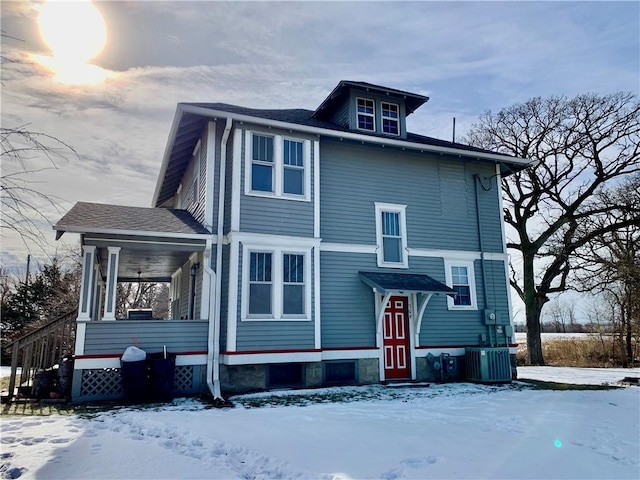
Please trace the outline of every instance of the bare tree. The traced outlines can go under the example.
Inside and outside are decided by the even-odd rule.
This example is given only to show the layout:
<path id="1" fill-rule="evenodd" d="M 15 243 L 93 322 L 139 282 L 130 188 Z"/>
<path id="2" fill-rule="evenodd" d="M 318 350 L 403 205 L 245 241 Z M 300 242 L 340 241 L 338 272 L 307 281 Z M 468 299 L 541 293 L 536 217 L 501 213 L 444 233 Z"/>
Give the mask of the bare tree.
<path id="1" fill-rule="evenodd" d="M 616 331 L 624 353 L 623 366 L 633 366 L 636 354 L 633 343 L 634 337 L 637 345 L 640 334 L 640 212 L 634 206 L 640 206 L 640 174 L 637 174 L 611 190 L 601 192 L 599 196 L 603 205 L 617 205 L 627 207 L 607 217 L 590 219 L 586 224 L 586 230 L 603 229 L 610 223 L 629 219 L 634 223 L 627 227 L 611 231 L 606 231 L 595 237 L 578 252 L 578 257 L 582 262 L 578 274 L 580 281 L 576 289 L 583 291 L 587 290 L 604 293 L 612 304 L 615 317 Z"/>
<path id="2" fill-rule="evenodd" d="M 622 208 L 618 205 L 603 205 L 597 198 L 599 192 L 640 170 L 640 101 L 631 93 L 618 93 L 609 95 L 585 94 L 570 98 L 561 97 L 537 98 L 507 108 L 495 114 L 487 111 L 471 129 L 467 140 L 473 145 L 537 161 L 534 166 L 509 176 L 503 183 L 505 199 L 504 218 L 510 229 L 507 248 L 516 250 L 522 260 L 521 269 L 511 265 L 512 276 L 510 283 L 524 302 L 526 311 L 528 359 L 531 364 L 543 365 L 540 321 L 542 308 L 550 299 L 549 295 L 570 289 L 570 276 L 577 252 L 596 237 L 633 225 L 633 220 L 616 217 L 601 228 L 589 220 L 613 215 Z"/>
<path id="3" fill-rule="evenodd" d="M 69 154 L 77 155 L 74 148 L 53 136 L 30 130 L 28 124 L 14 128 L 0 128 L 0 158 L 3 166 L 0 178 L 0 197 L 2 213 L 0 224 L 3 232 L 12 231 L 18 234 L 28 249 L 31 243 L 44 250 L 45 243 L 40 223 L 50 225 L 50 220 L 46 217 L 45 207 L 52 207 L 59 212 L 59 198 L 40 192 L 33 178 L 34 174 L 51 169 L 58 169 L 57 161 L 66 159 Z M 46 161 L 45 166 L 33 166 L 41 163 L 42 157 Z"/>

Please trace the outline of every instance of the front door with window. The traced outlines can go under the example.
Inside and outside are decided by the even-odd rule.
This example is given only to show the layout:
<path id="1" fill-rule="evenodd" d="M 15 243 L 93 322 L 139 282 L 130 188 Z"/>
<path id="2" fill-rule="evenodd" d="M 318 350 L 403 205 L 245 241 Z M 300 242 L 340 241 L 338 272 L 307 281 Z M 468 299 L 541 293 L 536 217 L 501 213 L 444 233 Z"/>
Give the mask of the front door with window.
<path id="1" fill-rule="evenodd" d="M 383 330 L 384 366 L 386 379 L 406 379 L 411 377 L 410 369 L 409 342 L 408 303 L 407 297 L 391 296 L 384 313 Z"/>

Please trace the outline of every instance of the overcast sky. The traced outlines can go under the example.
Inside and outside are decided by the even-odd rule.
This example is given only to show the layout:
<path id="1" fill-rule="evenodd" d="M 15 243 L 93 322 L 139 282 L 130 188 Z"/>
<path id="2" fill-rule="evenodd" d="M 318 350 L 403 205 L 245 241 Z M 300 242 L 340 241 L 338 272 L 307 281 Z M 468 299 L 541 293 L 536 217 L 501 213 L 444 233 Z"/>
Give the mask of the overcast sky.
<path id="1" fill-rule="evenodd" d="M 608 93 L 621 90 L 638 93 L 640 73 L 640 2 L 247 2 L 100 2 L 96 4 L 107 25 L 108 38 L 103 52 L 91 61 L 109 74 L 107 81 L 91 85 L 61 83 L 41 59 L 51 54 L 39 34 L 37 19 L 42 3 L 1 1 L 3 33 L 24 41 L 2 38 L 1 126 L 6 128 L 29 124 L 30 129 L 52 135 L 73 146 L 79 155 L 57 163 L 59 168 L 31 175 L 37 189 L 60 198 L 64 211 L 78 201 L 149 206 L 177 102 L 224 102 L 259 108 L 316 108 L 340 79 L 364 81 L 430 96 L 429 102 L 407 120 L 410 131 L 450 140 L 452 117 L 457 118 L 457 133 L 461 136 L 483 111 L 499 109 L 535 96 L 570 95 L 586 92 Z M 27 248 L 16 238 L 3 234 L 1 250 L 3 266 L 14 270 L 25 263 Z M 49 224 L 44 226 L 52 253 L 59 245 Z M 53 224 L 63 215 L 41 206 Z M 32 168 L 43 166 L 43 159 L 31 159 Z M 77 236 L 65 235 L 66 242 L 77 243 Z M 3 159 L 3 174 L 13 168 Z"/>

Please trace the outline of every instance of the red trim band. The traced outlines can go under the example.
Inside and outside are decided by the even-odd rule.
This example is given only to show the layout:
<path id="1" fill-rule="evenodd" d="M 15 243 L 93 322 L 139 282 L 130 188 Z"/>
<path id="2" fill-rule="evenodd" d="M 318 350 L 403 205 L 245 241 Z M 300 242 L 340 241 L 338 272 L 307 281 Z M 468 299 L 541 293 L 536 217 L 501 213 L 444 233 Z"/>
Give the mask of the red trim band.
<path id="1" fill-rule="evenodd" d="M 95 359 L 116 358 L 120 358 L 122 355 L 122 353 L 117 353 L 115 354 L 94 354 L 74 355 L 74 359 Z M 206 355 L 207 351 L 180 352 L 172 352 L 168 351 L 167 353 L 174 355 L 180 356 L 197 355 Z M 156 354 L 161 352 L 152 352 Z"/>

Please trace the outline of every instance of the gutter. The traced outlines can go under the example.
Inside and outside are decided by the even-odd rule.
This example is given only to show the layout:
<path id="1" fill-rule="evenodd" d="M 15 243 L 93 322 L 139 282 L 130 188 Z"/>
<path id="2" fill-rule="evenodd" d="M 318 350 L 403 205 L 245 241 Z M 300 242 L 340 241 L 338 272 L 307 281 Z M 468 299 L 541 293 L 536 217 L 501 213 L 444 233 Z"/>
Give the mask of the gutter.
<path id="1" fill-rule="evenodd" d="M 219 179 L 220 183 L 219 187 L 217 229 L 216 263 L 215 280 L 215 300 L 214 304 L 213 315 L 210 314 L 208 339 L 207 360 L 207 384 L 210 392 L 214 399 L 221 399 L 219 367 L 220 363 L 220 335 L 221 313 L 220 303 L 221 299 L 220 295 L 222 283 L 222 245 L 220 241 L 223 237 L 224 215 L 225 180 L 226 175 L 227 143 L 232 125 L 232 118 L 227 118 L 226 123 L 221 142 L 221 155 Z M 212 269 L 207 264 L 204 268 Z M 208 243 L 208 248 L 213 246 Z"/>

